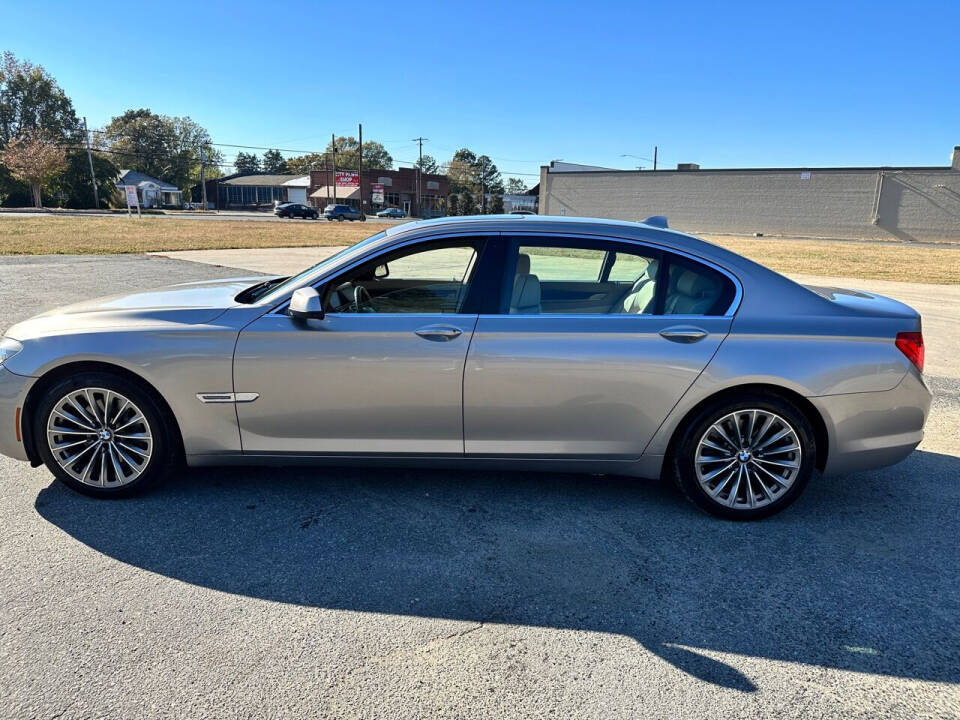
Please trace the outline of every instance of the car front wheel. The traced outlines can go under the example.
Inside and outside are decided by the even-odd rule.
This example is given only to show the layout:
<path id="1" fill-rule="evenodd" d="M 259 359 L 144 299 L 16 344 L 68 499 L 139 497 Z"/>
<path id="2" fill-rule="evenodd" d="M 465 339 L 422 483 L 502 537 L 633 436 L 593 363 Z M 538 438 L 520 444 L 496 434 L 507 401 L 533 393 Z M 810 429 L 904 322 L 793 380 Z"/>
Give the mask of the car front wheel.
<path id="1" fill-rule="evenodd" d="M 137 383 L 110 373 L 90 372 L 65 379 L 52 386 L 40 401 L 34 427 L 39 452 L 46 465 L 59 480 L 76 491 L 96 497 L 121 497 L 139 493 L 171 473 L 179 456 L 171 419 L 153 396 Z"/>
<path id="2" fill-rule="evenodd" d="M 709 404 L 687 423 L 673 453 L 673 471 L 676 482 L 687 497 L 700 508 L 712 514 L 729 519 L 746 520 L 760 519 L 782 511 L 799 497 L 814 471 L 816 454 L 814 433 L 809 420 L 793 403 L 774 393 L 752 392 Z"/>

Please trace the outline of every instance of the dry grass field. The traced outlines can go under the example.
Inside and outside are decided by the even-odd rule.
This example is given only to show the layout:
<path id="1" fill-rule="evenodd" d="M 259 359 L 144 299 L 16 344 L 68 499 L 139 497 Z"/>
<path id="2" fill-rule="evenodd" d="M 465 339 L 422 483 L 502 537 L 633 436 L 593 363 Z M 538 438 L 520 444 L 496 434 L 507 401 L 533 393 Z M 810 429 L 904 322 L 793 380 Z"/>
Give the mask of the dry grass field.
<path id="1" fill-rule="evenodd" d="M 780 272 L 833 277 L 847 277 L 936 284 L 960 284 L 960 247 L 952 246 L 936 247 L 924 246 L 914 247 L 898 243 L 860 242 L 758 238 L 713 237 L 705 236 L 707 240 L 750 258 Z"/>
<path id="2" fill-rule="evenodd" d="M 180 220 L 145 216 L 141 220 L 115 217 L 49 217 L 29 218 L 0 216 L 0 254 L 99 254 L 206 249 L 327 246 L 352 244 L 387 226 L 379 223 L 335 223 L 302 221 L 274 222 L 225 220 Z M 760 238 L 706 237 L 712 241 L 782 272 L 814 275 L 943 284 L 960 284 L 960 248 L 912 247 L 904 244 Z"/>
<path id="3" fill-rule="evenodd" d="M 102 254 L 204 249 L 322 246 L 353 244 L 388 226 L 382 223 L 370 222 L 336 222 L 295 220 L 278 222 L 202 219 L 174 219 L 146 216 L 140 219 L 123 217 L 0 217 L 0 255 L 21 254 Z"/>

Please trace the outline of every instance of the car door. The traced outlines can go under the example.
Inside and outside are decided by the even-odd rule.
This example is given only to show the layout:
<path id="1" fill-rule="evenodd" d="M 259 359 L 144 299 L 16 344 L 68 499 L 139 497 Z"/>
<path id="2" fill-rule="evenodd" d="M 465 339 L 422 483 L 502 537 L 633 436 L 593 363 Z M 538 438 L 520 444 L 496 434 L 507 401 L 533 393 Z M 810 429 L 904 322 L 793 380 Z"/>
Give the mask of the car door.
<path id="1" fill-rule="evenodd" d="M 477 259 L 484 247 L 483 239 L 474 237 L 415 243 L 345 269 L 319 286 L 326 316 L 317 320 L 295 320 L 281 307 L 246 326 L 238 337 L 234 365 L 234 387 L 239 397 L 257 399 L 236 404 L 244 453 L 462 455 L 462 375 L 467 350 L 478 315 L 468 309 Z"/>
<path id="2" fill-rule="evenodd" d="M 500 313 L 479 316 L 467 361 L 464 380 L 464 418 L 465 450 L 467 455 L 631 459 L 639 457 L 665 417 L 708 363 L 729 331 L 738 288 L 735 279 L 718 269 L 650 246 L 623 241 L 532 236 L 520 236 L 508 241 L 507 270 Z"/>

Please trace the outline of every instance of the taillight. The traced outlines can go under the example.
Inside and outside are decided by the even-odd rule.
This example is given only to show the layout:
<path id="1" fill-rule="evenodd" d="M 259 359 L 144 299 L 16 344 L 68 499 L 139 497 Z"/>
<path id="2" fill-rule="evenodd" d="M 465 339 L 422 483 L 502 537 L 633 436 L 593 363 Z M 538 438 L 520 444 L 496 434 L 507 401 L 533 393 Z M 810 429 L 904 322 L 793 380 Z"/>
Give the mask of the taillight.
<path id="1" fill-rule="evenodd" d="M 895 345 L 922 373 L 924 364 L 924 344 L 921 332 L 899 332 L 896 336 Z"/>

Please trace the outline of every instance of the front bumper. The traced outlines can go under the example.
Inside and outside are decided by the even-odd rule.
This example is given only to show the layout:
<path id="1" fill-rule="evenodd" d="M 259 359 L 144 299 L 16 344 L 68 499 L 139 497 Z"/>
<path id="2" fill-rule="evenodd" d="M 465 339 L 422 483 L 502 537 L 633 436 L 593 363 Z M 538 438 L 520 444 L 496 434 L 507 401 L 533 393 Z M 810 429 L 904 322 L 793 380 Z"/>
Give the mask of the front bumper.
<path id="1" fill-rule="evenodd" d="M 824 472 L 829 474 L 853 472 L 891 465 L 901 461 L 910 454 L 923 438 L 923 428 L 929 413 L 932 396 L 919 373 L 911 368 L 898 385 L 889 391 L 843 394 L 808 398 L 819 411 L 825 423 L 829 440 L 829 454 Z"/>
<path id="2" fill-rule="evenodd" d="M 24 434 L 22 428 L 23 421 L 22 410 L 26 396 L 36 379 L 36 378 L 14 374 L 0 364 L 0 454 L 19 460 L 29 460 L 23 442 Z"/>

